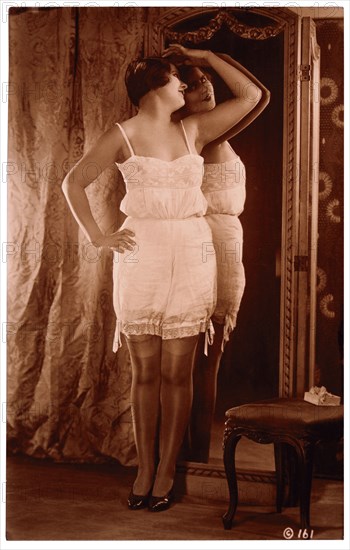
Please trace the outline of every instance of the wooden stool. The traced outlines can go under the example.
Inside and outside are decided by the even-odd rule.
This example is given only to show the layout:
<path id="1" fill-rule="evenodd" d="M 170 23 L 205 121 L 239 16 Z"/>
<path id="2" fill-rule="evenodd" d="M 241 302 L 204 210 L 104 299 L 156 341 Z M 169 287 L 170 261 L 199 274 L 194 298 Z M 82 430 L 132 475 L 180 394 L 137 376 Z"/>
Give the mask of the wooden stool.
<path id="1" fill-rule="evenodd" d="M 227 420 L 225 424 L 224 441 L 224 462 L 230 497 L 229 509 L 223 517 L 224 529 L 231 529 L 238 502 L 238 495 L 235 465 L 235 452 L 236 446 L 242 435 L 258 443 L 274 443 L 277 488 L 276 495 L 276 510 L 281 513 L 284 496 L 285 480 L 288 476 L 289 490 L 287 505 L 295 507 L 299 496 L 300 502 L 301 529 L 310 531 L 310 502 L 314 449 L 317 442 L 329 439 L 338 439 L 343 436 L 343 406 L 317 406 L 300 399 L 278 398 L 239 406 L 229 409 L 226 413 Z"/>

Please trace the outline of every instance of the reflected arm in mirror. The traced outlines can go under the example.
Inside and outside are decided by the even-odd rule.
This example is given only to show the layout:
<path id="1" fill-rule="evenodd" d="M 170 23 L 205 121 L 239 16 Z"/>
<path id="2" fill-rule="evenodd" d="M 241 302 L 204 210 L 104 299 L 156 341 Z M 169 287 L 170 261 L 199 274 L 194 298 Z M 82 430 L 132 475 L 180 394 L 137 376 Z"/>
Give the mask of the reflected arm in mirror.
<path id="1" fill-rule="evenodd" d="M 226 54 L 218 53 L 216 55 L 238 69 L 250 79 L 261 91 L 261 96 L 259 102 L 255 105 L 251 111 L 229 130 L 211 143 L 211 145 L 218 145 L 234 137 L 252 123 L 262 112 L 267 106 L 269 104 L 271 95 L 269 90 L 251 73 L 246 68 Z"/>
<path id="2" fill-rule="evenodd" d="M 181 55 L 188 59 L 185 64 L 208 66 L 215 71 L 224 82 L 232 93 L 232 98 L 227 100 L 216 106 L 210 111 L 193 114 L 186 117 L 186 125 L 195 134 L 197 149 L 200 150 L 207 144 L 218 138 L 233 128 L 252 111 L 261 100 L 262 92 L 257 80 L 253 81 L 248 71 L 242 71 L 239 64 L 230 59 L 230 63 L 209 50 L 201 50 L 186 48 L 178 44 L 173 44 L 162 53 L 164 57 L 172 57 Z"/>

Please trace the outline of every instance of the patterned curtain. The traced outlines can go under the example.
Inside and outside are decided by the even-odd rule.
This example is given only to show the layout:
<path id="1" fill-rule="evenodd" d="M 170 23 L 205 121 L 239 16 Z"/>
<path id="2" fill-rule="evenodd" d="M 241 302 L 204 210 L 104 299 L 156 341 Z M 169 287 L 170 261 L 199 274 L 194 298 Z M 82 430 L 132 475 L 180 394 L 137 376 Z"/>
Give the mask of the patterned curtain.
<path id="1" fill-rule="evenodd" d="M 324 385 L 335 394 L 342 395 L 343 389 L 343 278 L 343 236 L 344 226 L 343 221 L 344 157 L 343 153 L 344 141 L 343 131 L 344 125 L 344 94 L 343 90 L 344 74 L 344 55 L 343 46 L 344 34 L 343 19 L 321 19 L 316 21 L 317 29 L 317 40 L 321 48 L 320 116 L 320 162 L 319 207 L 318 278 L 318 304 L 316 338 L 317 384 Z"/>
<path id="2" fill-rule="evenodd" d="M 124 74 L 128 62 L 143 52 L 145 9 L 125 8 L 98 8 L 10 9 L 10 39 L 8 225 L 7 261 L 8 267 L 8 313 L 7 336 L 8 372 L 8 445 L 11 452 L 22 452 L 37 457 L 49 457 L 57 461 L 98 461 L 116 458 L 123 464 L 134 465 L 136 456 L 132 432 L 129 398 L 131 371 L 125 343 L 116 355 L 111 351 L 115 322 L 112 300 L 112 252 L 101 253 L 88 244 L 67 207 L 61 188 L 63 177 L 103 131 L 132 114 L 124 85 Z M 88 189 L 93 212 L 103 231 L 110 232 L 122 223 L 118 207 L 125 190 L 115 167 L 102 174 Z"/>

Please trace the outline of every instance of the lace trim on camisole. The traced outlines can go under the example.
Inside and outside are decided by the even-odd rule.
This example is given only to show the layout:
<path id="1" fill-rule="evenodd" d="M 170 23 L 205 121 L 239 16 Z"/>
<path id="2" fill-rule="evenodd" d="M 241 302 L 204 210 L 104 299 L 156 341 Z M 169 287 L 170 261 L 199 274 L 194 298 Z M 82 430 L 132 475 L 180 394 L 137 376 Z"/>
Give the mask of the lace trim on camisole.
<path id="1" fill-rule="evenodd" d="M 122 126 L 117 124 L 126 142 L 131 156 L 122 163 L 116 163 L 123 176 L 127 192 L 120 205 L 120 210 L 128 216 L 139 218 L 172 219 L 184 219 L 194 216 L 203 216 L 207 209 L 207 202 L 201 190 L 204 158 L 192 152 L 188 140 L 184 126 L 181 120 L 181 125 L 186 143 L 189 152 L 171 161 L 146 156 L 136 155 L 134 150 Z"/>

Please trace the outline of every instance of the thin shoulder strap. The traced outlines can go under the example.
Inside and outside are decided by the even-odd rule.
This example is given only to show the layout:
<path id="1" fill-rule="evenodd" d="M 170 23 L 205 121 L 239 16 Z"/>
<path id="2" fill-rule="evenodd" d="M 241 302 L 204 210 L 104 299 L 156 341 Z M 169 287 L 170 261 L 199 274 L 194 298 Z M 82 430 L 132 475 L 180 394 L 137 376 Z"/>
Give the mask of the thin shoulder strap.
<path id="1" fill-rule="evenodd" d="M 132 156 L 134 156 L 135 155 L 130 142 L 125 132 L 125 131 L 122 126 L 118 123 L 115 124 L 119 127 L 119 128 L 122 134 L 127 145 Z"/>
<path id="2" fill-rule="evenodd" d="M 232 152 L 237 155 L 237 154 L 232 147 L 229 141 L 227 139 L 227 142 Z"/>
<path id="3" fill-rule="evenodd" d="M 186 143 L 188 149 L 190 154 L 192 154 L 191 148 L 189 144 L 189 143 L 185 129 L 184 125 L 182 120 L 180 120 L 181 124 L 185 139 Z"/>

